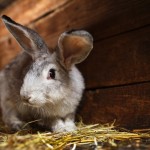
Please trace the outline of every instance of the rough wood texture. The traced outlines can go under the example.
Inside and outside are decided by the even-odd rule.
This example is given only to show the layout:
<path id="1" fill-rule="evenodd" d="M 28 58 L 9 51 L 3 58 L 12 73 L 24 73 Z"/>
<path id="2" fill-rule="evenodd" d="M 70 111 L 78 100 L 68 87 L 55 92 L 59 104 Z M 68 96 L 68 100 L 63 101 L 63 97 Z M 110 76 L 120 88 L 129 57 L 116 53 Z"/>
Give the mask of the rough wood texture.
<path id="1" fill-rule="evenodd" d="M 128 84 L 135 82 L 141 82 L 150 81 L 150 27 L 146 27 L 139 30 L 137 30 L 111 38 L 98 42 L 94 42 L 94 48 L 92 52 L 86 61 L 79 65 L 79 67 L 85 78 L 87 88 L 93 88 L 109 86 L 117 85 Z M 10 39 L 7 43 L 0 44 L 1 49 L 6 49 L 5 51 L 1 51 L 0 59 L 1 61 L 1 65 L 6 63 L 4 62 L 8 61 L 5 58 L 6 55 L 8 59 L 12 57 L 14 53 L 14 45 L 17 44 L 15 41 Z M 15 49 L 17 53 L 20 49 Z M 8 45 L 9 43 L 9 47 L 7 47 Z"/>
<path id="2" fill-rule="evenodd" d="M 47 13 L 53 12 L 55 10 L 67 3 L 68 0 L 59 0 L 61 1 L 53 0 L 48 0 L 50 1 L 45 0 L 41 0 L 37 2 L 36 0 L 31 0 L 33 1 L 28 0 L 24 1 L 20 0 L 16 0 L 16 2 L 15 2 L 6 9 L 5 10 L 1 12 L 1 14 L 5 14 L 11 17 L 17 22 L 19 22 L 24 25 L 30 24 L 32 22 L 39 19 L 39 18 Z M 0 22 L 0 31 L 1 29 L 0 36 L 0 68 L 4 67 L 7 63 L 19 53 L 20 49 L 19 45 L 17 43 L 7 30 L 1 20 Z M 13 14 L 12 12 L 13 9 Z M 17 14 L 19 13 L 20 15 Z"/>
<path id="3" fill-rule="evenodd" d="M 149 83 L 133 85 L 120 87 L 109 88 L 96 90 L 97 91 L 86 91 L 85 94 L 84 99 L 77 113 L 81 116 L 85 123 L 108 123 L 113 122 L 116 118 L 116 122 L 115 124 L 123 127 L 132 128 L 145 128 L 150 126 L 150 81 Z"/>
<path id="4" fill-rule="evenodd" d="M 98 1 L 100 0 L 93 0 L 91 3 L 91 0 L 72 0 L 71 2 L 66 5 L 62 8 L 58 10 L 44 18 L 39 22 L 35 22 L 34 27 L 44 38 L 47 42 L 48 42 L 49 46 L 54 46 L 60 33 L 73 28 L 80 28 L 87 29 L 91 32 L 94 37 L 95 42 L 96 41 L 102 39 L 131 30 L 137 28 L 150 24 L 150 11 L 149 7 L 150 5 L 150 1 L 128 0 L 117 1 L 113 0 L 104 0 Z"/>
<path id="5" fill-rule="evenodd" d="M 16 0 L 11 1 L 13 0 L 0 0 L 0 11 L 1 11 L 13 2 Z"/>
<path id="6" fill-rule="evenodd" d="M 36 20 L 37 20 L 44 15 L 45 15 L 54 11 L 65 4 L 68 0 L 41 0 L 37 2 L 37 0 L 23 0 L 25 1 L 20 0 L 16 0 L 12 5 L 8 6 L 5 10 L 1 12 L 1 16 L 2 15 L 4 14 L 9 16 L 15 20 L 16 22 L 20 22 L 22 24 L 27 25 Z M 3 40 L 3 37 L 8 36 L 9 36 L 9 34 L 7 30 L 5 28 L 3 24 L 0 24 L 0 41 Z"/>
<path id="7" fill-rule="evenodd" d="M 41 16 L 45 15 L 47 16 L 40 19 L 42 20 L 35 22 L 35 28 L 39 29 L 43 34 L 45 38 L 48 34 L 52 32 L 46 29 L 51 28 L 56 30 L 51 33 L 55 32 L 61 32 L 60 29 L 64 32 L 64 29 L 73 28 L 86 28 L 90 27 L 96 37 L 101 38 L 105 38 L 114 34 L 116 34 L 144 26 L 150 23 L 150 9 L 149 11 L 150 1 L 148 0 L 143 1 L 137 0 L 124 0 L 120 1 L 110 0 L 112 1 L 106 0 L 93 0 L 92 2 L 89 0 L 59 0 L 61 1 L 53 0 L 40 0 L 37 4 L 37 0 L 28 0 L 24 1 L 18 0 L 9 7 L 1 13 L 11 16 L 15 20 L 20 22 L 23 24 L 28 24 L 34 20 L 41 17 Z M 0 33 L 0 37 L 4 34 Z M 20 15 L 17 15 L 19 11 Z M 12 12 L 13 9 L 13 14 Z"/>
<path id="8" fill-rule="evenodd" d="M 60 8 L 56 8 L 54 12 L 50 14 L 31 24 L 30 25 L 31 27 L 36 29 L 44 38 L 49 46 L 55 47 L 58 37 L 60 33 L 71 28 L 85 28 L 92 32 L 94 36 L 95 41 L 94 45 L 94 49 L 90 56 L 85 63 L 82 64 L 80 68 L 83 72 L 86 79 L 88 88 L 92 88 L 104 86 L 109 86 L 121 84 L 128 84 L 128 83 L 145 81 L 149 80 L 150 68 L 149 61 L 149 51 L 150 47 L 149 42 L 150 37 L 149 28 L 147 28 L 120 35 L 117 34 L 128 32 L 127 31 L 146 25 L 150 23 L 150 11 L 149 7 L 150 1 L 137 1 L 139 0 L 132 1 L 128 1 L 124 0 L 116 3 L 114 0 L 110 1 L 106 0 L 101 1 L 97 0 L 92 1 L 88 0 L 73 0 L 66 3 Z M 1 59 L 0 67 L 4 66 L 7 62 L 19 52 L 19 47 L 12 38 L 8 38 L 0 44 L 1 50 L 0 61 Z M 31 17 L 27 16 L 22 20 L 27 20 L 27 17 L 31 22 Z M 25 2 L 20 1 L 22 8 Z M 30 14 L 31 14 L 31 10 L 25 10 Z M 21 14 L 20 17 L 20 22 L 22 22 L 21 19 Z M 14 19 L 17 19 L 14 14 Z M 45 3 L 41 4 L 45 5 Z M 45 7 L 41 7 L 44 9 Z M 91 68 L 89 71 L 89 67 Z"/>
<path id="9" fill-rule="evenodd" d="M 66 0 L 63 4 L 65 3 L 64 7 L 57 9 L 57 7 L 47 7 L 47 3 L 43 0 L 40 5 L 39 1 L 36 5 L 43 6 L 43 11 L 37 7 L 33 7 L 28 1 L 25 1 L 20 1 L 15 5 L 7 10 L 6 9 L 6 14 L 11 16 L 14 19 L 24 24 L 30 23 L 32 19 L 34 19 L 39 15 L 46 13 L 48 8 L 55 11 L 44 17 L 32 24 L 32 26 L 40 32 L 43 37 L 47 40 L 48 44 L 53 46 L 56 44 L 56 40 L 59 34 L 60 33 L 67 29 L 74 28 L 86 28 L 90 30 L 94 36 L 95 40 L 106 38 L 123 32 L 144 26 L 150 23 L 150 8 L 149 10 L 150 1 L 146 0 L 146 1 L 133 0 L 135 1 L 125 0 L 116 2 L 115 0 L 110 1 L 108 0 L 101 0 L 103 1 L 96 0 L 92 1 L 88 0 L 72 0 L 65 4 Z M 15 6 L 17 9 L 20 5 L 20 11 L 22 12 L 26 11 L 25 15 L 18 15 L 18 11 L 12 15 L 11 10 L 15 10 Z M 27 2 L 30 4 L 26 9 Z M 59 4 L 57 1 L 54 6 Z M 33 4 L 35 4 L 34 0 L 32 0 Z M 4 34 L 0 33 L 0 37 Z M 47 9 L 45 11 L 45 6 Z M 60 3 L 63 1 L 61 0 Z M 35 13 L 40 12 L 37 14 Z M 34 9 L 35 8 L 35 12 Z"/>
<path id="10" fill-rule="evenodd" d="M 84 76 L 86 80 L 87 86 L 89 88 L 103 87 L 108 86 L 127 84 L 133 83 L 140 82 L 150 81 L 150 26 L 148 27 L 147 27 L 124 34 L 98 42 L 95 42 L 94 47 L 94 49 L 87 60 L 80 65 L 80 69 L 83 73 Z"/>

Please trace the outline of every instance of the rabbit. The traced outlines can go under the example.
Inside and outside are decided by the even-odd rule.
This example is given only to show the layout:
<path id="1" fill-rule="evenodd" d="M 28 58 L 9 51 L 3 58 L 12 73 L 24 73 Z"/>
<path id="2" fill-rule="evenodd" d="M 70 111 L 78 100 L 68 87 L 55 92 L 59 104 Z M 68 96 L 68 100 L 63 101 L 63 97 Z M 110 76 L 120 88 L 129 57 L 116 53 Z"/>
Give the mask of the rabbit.
<path id="1" fill-rule="evenodd" d="M 75 120 L 75 116 L 76 110 L 81 100 L 82 96 L 85 86 L 84 79 L 80 72 L 75 65 L 85 60 L 93 48 L 93 38 L 91 34 L 84 30 L 72 30 L 62 33 L 58 39 L 57 46 L 53 49 L 48 47 L 38 33 L 29 28 L 17 23 L 4 14 L 1 18 L 9 32 L 12 34 L 23 50 L 0 72 L 0 100 L 1 104 L 2 116 L 3 121 L 8 128 L 13 131 L 21 130 L 24 125 L 28 122 L 35 120 L 37 120 L 36 124 L 44 127 L 53 132 L 67 132 L 76 130 Z"/>

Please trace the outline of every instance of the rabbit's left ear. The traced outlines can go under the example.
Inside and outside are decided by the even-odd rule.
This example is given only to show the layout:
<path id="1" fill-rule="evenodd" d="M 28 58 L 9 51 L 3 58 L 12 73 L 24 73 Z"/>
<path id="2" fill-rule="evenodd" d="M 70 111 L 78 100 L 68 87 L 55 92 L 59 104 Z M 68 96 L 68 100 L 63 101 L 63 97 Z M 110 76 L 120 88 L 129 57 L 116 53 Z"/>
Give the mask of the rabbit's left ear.
<path id="1" fill-rule="evenodd" d="M 49 52 L 48 48 L 43 40 L 39 35 L 39 34 L 34 31 L 33 30 L 26 27 L 18 23 L 17 23 L 10 18 L 4 15 L 3 14 L 2 19 L 5 24 L 7 28 L 10 32 L 13 35 L 20 45 L 24 50 L 26 52 L 31 55 L 33 59 L 35 59 L 44 55 L 47 55 Z"/>
<path id="2" fill-rule="evenodd" d="M 93 39 L 91 35 L 86 31 L 82 30 L 75 30 L 77 31 L 72 31 L 66 32 L 60 35 L 58 42 L 58 48 L 59 46 L 58 52 L 60 59 L 64 66 L 68 69 L 74 64 L 80 63 L 81 62 L 86 58 L 92 49 L 93 47 Z"/>

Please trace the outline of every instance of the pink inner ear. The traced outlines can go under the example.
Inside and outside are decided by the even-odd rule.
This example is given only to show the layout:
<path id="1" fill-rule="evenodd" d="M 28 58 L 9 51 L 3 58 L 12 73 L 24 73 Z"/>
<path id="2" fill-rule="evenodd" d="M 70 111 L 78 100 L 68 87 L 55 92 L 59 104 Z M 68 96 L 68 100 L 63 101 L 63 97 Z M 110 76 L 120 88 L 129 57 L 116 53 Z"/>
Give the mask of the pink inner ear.
<path id="1" fill-rule="evenodd" d="M 64 57 L 64 59 L 67 59 L 71 57 L 75 59 L 75 58 L 78 59 L 82 59 L 85 55 L 85 53 L 89 52 L 89 48 L 90 46 L 89 42 L 85 37 L 81 37 L 74 35 L 69 35 L 71 36 L 67 36 L 64 38 L 62 43 L 64 51 L 63 53 Z"/>

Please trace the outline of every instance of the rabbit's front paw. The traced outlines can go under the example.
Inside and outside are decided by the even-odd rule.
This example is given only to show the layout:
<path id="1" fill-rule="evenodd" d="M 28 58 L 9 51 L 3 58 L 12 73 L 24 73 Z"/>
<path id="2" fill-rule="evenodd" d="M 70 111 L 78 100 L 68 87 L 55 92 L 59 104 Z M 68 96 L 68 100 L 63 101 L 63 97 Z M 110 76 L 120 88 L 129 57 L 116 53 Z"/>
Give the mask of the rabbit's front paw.
<path id="1" fill-rule="evenodd" d="M 14 121 L 8 124 L 7 125 L 10 130 L 16 132 L 16 131 L 25 130 L 23 129 L 27 130 L 31 130 L 31 126 L 29 124 L 19 120 L 15 120 L 17 121 Z"/>
<path id="2" fill-rule="evenodd" d="M 71 121 L 65 121 L 65 122 L 62 120 L 58 120 L 54 123 L 56 124 L 53 124 L 52 129 L 53 132 L 70 132 L 76 130 L 76 127 L 73 121 L 69 120 Z"/>
<path id="3" fill-rule="evenodd" d="M 24 125 L 24 122 L 20 121 L 15 121 L 11 123 L 7 126 L 13 131 L 18 131 L 22 129 Z"/>
<path id="4" fill-rule="evenodd" d="M 68 132 L 75 131 L 77 128 L 72 120 L 68 120 L 66 121 L 65 122 L 65 130 Z"/>
<path id="5" fill-rule="evenodd" d="M 64 132 L 65 131 L 64 128 L 65 130 L 65 125 L 63 121 L 61 120 L 57 120 L 56 122 L 55 120 L 55 124 L 54 122 L 52 126 L 52 131 L 55 132 Z"/>

